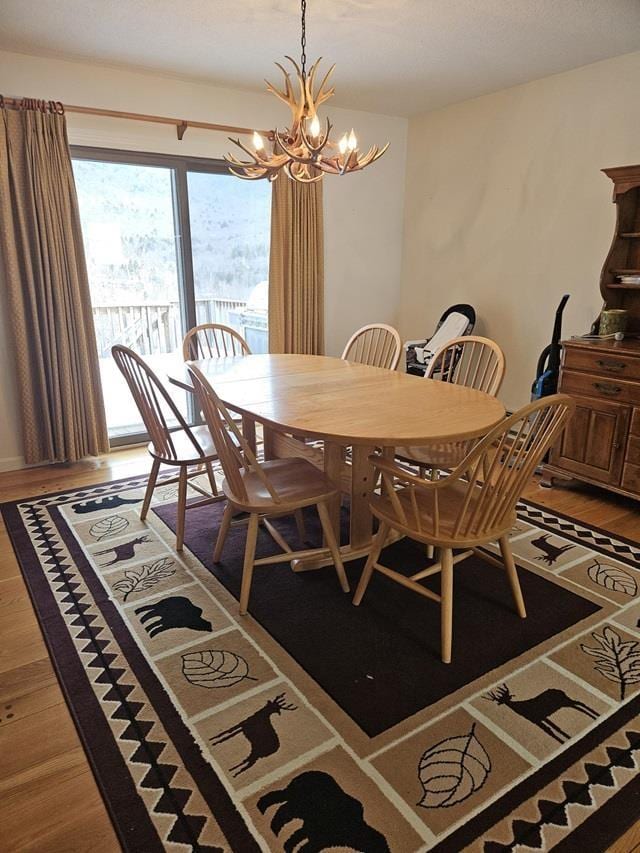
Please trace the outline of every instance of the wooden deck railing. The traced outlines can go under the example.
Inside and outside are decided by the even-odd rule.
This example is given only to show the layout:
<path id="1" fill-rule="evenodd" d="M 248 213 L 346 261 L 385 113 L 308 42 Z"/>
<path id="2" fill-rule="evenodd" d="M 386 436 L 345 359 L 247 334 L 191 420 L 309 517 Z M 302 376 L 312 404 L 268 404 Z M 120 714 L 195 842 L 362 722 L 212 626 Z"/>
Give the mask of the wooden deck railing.
<path id="1" fill-rule="evenodd" d="M 98 352 L 100 357 L 108 357 L 112 346 L 117 343 L 124 344 L 142 355 L 172 352 L 180 347 L 182 340 L 182 328 L 179 303 L 148 303 L 143 304 L 115 305 L 93 305 L 93 313 L 96 332 Z M 230 313 L 243 310 L 246 301 L 217 297 L 196 300 L 196 319 L 198 324 L 210 322 L 231 324 Z"/>

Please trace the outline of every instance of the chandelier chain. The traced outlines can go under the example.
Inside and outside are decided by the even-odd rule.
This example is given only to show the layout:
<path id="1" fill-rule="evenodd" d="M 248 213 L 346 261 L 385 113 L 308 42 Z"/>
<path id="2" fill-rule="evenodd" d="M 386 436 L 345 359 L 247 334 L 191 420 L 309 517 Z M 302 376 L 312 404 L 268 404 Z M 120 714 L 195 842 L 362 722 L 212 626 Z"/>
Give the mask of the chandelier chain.
<path id="1" fill-rule="evenodd" d="M 303 80 L 306 75 L 306 0 L 301 0 L 301 69 Z"/>

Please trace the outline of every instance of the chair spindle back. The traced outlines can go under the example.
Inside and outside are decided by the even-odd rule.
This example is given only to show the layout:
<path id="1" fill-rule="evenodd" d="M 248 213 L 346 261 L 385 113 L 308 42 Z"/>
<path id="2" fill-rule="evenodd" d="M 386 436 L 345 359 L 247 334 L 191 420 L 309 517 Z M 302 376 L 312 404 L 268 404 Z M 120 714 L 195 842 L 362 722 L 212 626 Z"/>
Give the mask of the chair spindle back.
<path id="1" fill-rule="evenodd" d="M 111 350 L 113 358 L 124 377 L 133 397 L 156 453 L 166 458 L 175 460 L 177 456 L 171 433 L 175 426 L 169 426 L 167 415 L 169 411 L 180 428 L 186 432 L 194 447 L 195 455 L 204 456 L 203 449 L 164 386 L 149 365 L 134 351 L 122 345 L 114 345 Z"/>
<path id="2" fill-rule="evenodd" d="M 221 324 L 208 323 L 198 325 L 188 331 L 183 340 L 183 360 L 196 360 L 204 358 L 225 357 L 251 354 L 251 350 L 242 336 L 232 328 Z"/>
<path id="3" fill-rule="evenodd" d="M 440 536 L 440 495 L 453 485 L 457 486 L 456 497 L 459 507 L 451 530 L 447 531 L 447 537 L 461 540 L 490 539 L 492 533 L 504 531 L 510 524 L 517 502 L 539 463 L 564 426 L 575 408 L 575 403 L 569 396 L 557 394 L 531 403 L 504 420 L 474 446 L 468 455 L 450 475 L 438 481 L 429 483 L 411 474 L 406 478 L 407 471 L 393 463 L 379 462 L 387 492 L 401 523 L 421 528 L 417 497 L 422 491 L 433 502 L 430 513 L 433 526 L 427 533 Z M 394 478 L 409 489 L 409 505 L 398 499 L 401 493 L 394 490 Z"/>
<path id="4" fill-rule="evenodd" d="M 434 354 L 425 373 L 425 378 L 437 379 L 482 391 L 495 396 L 499 390 L 504 377 L 505 367 L 505 358 L 499 346 L 492 340 L 477 336 L 463 336 L 451 340 Z"/>
<path id="5" fill-rule="evenodd" d="M 395 370 L 398 364 L 402 350 L 402 344 L 399 333 L 393 327 L 383 324 L 371 324 L 363 327 L 355 332 L 349 340 L 346 345 L 341 358 L 348 361 L 386 369 Z"/>
<path id="6" fill-rule="evenodd" d="M 239 503 L 248 502 L 248 497 L 241 471 L 243 469 L 254 472 L 260 479 L 275 503 L 280 503 L 281 499 L 256 458 L 248 443 L 237 426 L 228 410 L 200 369 L 196 365 L 190 364 L 188 370 L 197 400 L 206 423 L 212 436 L 225 477 L 232 493 Z"/>

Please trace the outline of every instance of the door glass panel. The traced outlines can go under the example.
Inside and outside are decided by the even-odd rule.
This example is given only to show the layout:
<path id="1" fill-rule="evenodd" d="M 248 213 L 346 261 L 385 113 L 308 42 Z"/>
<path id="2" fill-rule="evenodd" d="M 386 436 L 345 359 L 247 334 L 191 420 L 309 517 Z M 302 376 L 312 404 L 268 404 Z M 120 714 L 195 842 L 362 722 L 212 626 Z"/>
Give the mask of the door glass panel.
<path id="1" fill-rule="evenodd" d="M 191 171 L 187 174 L 194 277 L 195 306 L 197 323 L 216 322 L 233 327 L 244 337 L 253 353 L 268 352 L 268 274 L 271 189 L 268 181 L 251 182 L 238 180 L 223 174 Z"/>
<path id="2" fill-rule="evenodd" d="M 118 343 L 126 345 L 145 358 L 168 389 L 182 412 L 186 410 L 186 393 L 166 383 L 167 369 L 177 359 L 183 335 L 179 270 L 175 240 L 173 169 L 153 166 L 75 159 L 73 163 L 87 263 L 109 435 L 113 438 L 145 432 L 142 421 L 129 391 L 111 356 L 111 345 Z"/>

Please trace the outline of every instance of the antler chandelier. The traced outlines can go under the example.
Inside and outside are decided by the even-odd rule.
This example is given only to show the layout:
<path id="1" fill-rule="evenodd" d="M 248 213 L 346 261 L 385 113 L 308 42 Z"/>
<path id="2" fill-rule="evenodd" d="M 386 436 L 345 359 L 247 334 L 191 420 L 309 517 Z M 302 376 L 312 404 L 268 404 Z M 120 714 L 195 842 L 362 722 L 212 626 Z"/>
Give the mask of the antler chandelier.
<path id="1" fill-rule="evenodd" d="M 253 134 L 253 149 L 238 139 L 229 139 L 251 159 L 242 161 L 232 154 L 225 155 L 231 173 L 244 180 L 276 179 L 282 169 L 292 180 L 302 183 L 320 182 L 324 173 L 341 175 L 363 169 L 381 157 L 388 148 L 389 142 L 381 148 L 373 145 L 364 155 L 359 152 L 357 138 L 353 129 L 336 143 L 330 139 L 332 125 L 328 118 L 323 132 L 318 114 L 318 107 L 334 94 L 334 87 L 326 87 L 335 65 L 330 67 L 316 90 L 315 81 L 321 57 L 306 71 L 306 0 L 301 0 L 301 60 L 299 65 L 290 56 L 286 56 L 295 71 L 297 91 L 290 72 L 280 63 L 275 63 L 284 75 L 284 88 L 282 92 L 266 80 L 267 90 L 289 106 L 292 114 L 291 126 L 280 132 L 277 127 L 266 142 L 256 130 Z"/>

